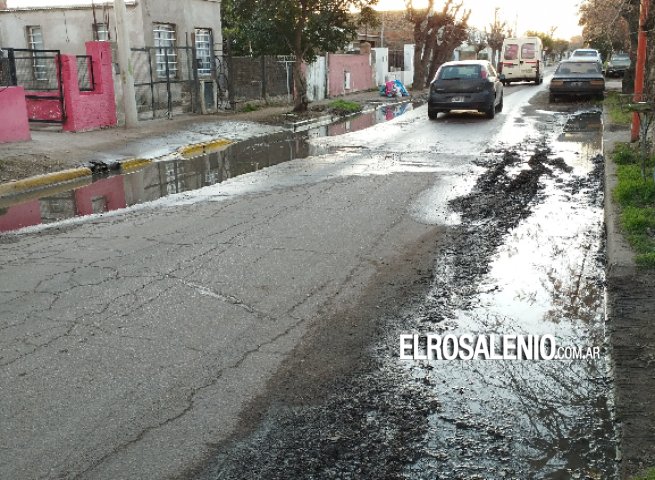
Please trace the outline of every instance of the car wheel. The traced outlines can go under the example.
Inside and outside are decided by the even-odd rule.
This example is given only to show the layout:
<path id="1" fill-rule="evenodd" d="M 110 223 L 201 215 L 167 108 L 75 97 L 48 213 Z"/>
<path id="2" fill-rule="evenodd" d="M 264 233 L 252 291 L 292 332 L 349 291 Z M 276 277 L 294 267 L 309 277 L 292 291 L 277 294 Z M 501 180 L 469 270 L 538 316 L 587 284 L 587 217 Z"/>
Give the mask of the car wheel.
<path id="1" fill-rule="evenodd" d="M 428 117 L 430 120 L 434 120 L 436 119 L 438 115 L 438 111 L 428 111 Z"/>
<path id="2" fill-rule="evenodd" d="M 495 116 L 496 111 L 495 100 L 492 100 L 491 104 L 490 105 L 484 112 L 489 119 L 493 119 Z"/>
<path id="3" fill-rule="evenodd" d="M 500 101 L 496 107 L 495 111 L 498 113 L 502 112 L 503 108 L 504 100 L 504 95 L 501 93 Z"/>
<path id="4" fill-rule="evenodd" d="M 557 101 L 557 96 L 555 94 L 551 93 L 549 95 L 549 102 L 552 103 L 556 103 Z"/>

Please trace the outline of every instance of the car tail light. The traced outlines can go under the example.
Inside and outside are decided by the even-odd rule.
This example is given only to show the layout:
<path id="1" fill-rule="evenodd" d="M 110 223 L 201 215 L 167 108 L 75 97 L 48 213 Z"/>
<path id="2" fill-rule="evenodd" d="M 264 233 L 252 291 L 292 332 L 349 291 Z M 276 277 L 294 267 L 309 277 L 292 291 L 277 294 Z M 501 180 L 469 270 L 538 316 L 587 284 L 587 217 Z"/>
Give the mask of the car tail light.
<path id="1" fill-rule="evenodd" d="M 590 86 L 604 86 L 605 83 L 604 80 L 591 80 L 590 84 L 592 85 Z"/>
<path id="2" fill-rule="evenodd" d="M 550 83 L 551 85 L 556 86 L 561 86 L 565 83 L 561 80 L 552 80 Z"/>

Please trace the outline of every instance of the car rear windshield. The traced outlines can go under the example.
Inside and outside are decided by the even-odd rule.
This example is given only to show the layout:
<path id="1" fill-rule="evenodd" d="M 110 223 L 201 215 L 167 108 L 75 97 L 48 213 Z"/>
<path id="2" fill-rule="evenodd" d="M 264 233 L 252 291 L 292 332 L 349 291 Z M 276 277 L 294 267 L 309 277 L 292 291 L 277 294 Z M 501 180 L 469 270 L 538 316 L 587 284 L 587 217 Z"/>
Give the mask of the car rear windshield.
<path id="1" fill-rule="evenodd" d="M 452 65 L 448 66 L 443 66 L 440 70 L 437 78 L 441 80 L 464 79 L 472 79 L 481 78 L 482 69 L 481 65 Z"/>
<path id="2" fill-rule="evenodd" d="M 628 60 L 629 58 L 628 54 L 613 54 L 612 56 L 612 60 Z"/>
<path id="3" fill-rule="evenodd" d="M 594 51 L 576 51 L 575 53 L 574 51 L 574 56 L 581 57 L 597 57 L 597 53 Z"/>
<path id="4" fill-rule="evenodd" d="M 557 69 L 556 73 L 563 74 L 593 74 L 601 72 L 599 64 L 594 62 L 567 62 L 559 65 Z"/>

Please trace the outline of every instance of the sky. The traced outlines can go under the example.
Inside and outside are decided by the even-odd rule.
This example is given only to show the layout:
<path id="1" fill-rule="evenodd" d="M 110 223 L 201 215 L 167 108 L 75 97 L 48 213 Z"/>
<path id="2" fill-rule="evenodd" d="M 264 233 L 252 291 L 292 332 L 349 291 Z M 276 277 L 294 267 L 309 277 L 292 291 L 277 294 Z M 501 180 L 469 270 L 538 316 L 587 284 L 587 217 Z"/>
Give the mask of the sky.
<path id="1" fill-rule="evenodd" d="M 576 35 L 581 35 L 582 30 L 578 23 L 579 16 L 578 11 L 581 0 L 462 0 L 465 8 L 472 10 L 469 25 L 482 29 L 493 22 L 495 8 L 499 6 L 499 20 L 507 22 L 508 26 L 514 29 L 515 24 L 520 35 L 530 30 L 548 33 L 552 27 L 557 27 L 554 33 L 554 38 L 562 38 L 567 40 Z M 405 8 L 405 0 L 379 0 L 377 10 L 401 10 Z M 424 6 L 427 2 L 423 0 L 413 0 L 416 7 Z M 442 0 L 435 0 L 435 6 L 443 6 Z"/>
<path id="2" fill-rule="evenodd" d="M 570 39 L 573 35 L 581 35 L 581 29 L 578 25 L 578 6 L 582 0 L 535 0 L 531 1 L 521 0 L 462 0 L 466 8 L 471 9 L 470 25 L 483 29 L 493 22 L 495 8 L 499 6 L 499 18 L 513 28 L 517 26 L 517 31 L 521 34 L 528 30 L 535 30 L 541 32 L 549 32 L 552 27 L 557 27 L 554 34 L 556 38 Z M 9 7 L 54 5 L 92 3 L 88 0 L 8 0 Z M 405 8 L 405 0 L 379 0 L 378 10 L 401 10 Z M 425 0 L 413 0 L 418 8 L 425 4 Z M 442 0 L 435 0 L 435 5 L 442 5 Z"/>

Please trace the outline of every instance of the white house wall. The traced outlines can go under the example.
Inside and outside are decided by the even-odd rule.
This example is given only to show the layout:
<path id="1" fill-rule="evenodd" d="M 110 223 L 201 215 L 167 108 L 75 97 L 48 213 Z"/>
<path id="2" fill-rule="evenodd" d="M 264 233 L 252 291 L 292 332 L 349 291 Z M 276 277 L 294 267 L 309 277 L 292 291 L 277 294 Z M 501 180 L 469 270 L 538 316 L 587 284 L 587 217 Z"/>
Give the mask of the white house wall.
<path id="1" fill-rule="evenodd" d="M 212 30 L 213 39 L 215 52 L 220 54 L 222 50 L 222 33 L 220 17 L 220 0 L 195 0 L 187 1 L 155 0 L 140 0 L 143 5 L 143 30 L 150 33 L 147 39 L 147 45 L 153 45 L 153 23 L 167 23 L 175 25 L 178 46 L 192 45 L 192 36 L 196 28 L 204 28 Z"/>
<path id="2" fill-rule="evenodd" d="M 374 52 L 374 58 L 375 62 L 374 67 L 375 81 L 377 85 L 382 85 L 386 83 L 389 70 L 389 52 L 388 48 L 371 48 L 372 52 Z"/>
<path id="3" fill-rule="evenodd" d="M 327 88 L 327 78 L 326 57 L 319 57 L 311 64 L 307 65 L 306 69 L 307 91 L 308 99 L 311 101 L 319 101 L 325 99 Z"/>
<path id="4" fill-rule="evenodd" d="M 93 10 L 89 7 L 78 7 L 74 8 L 40 8 L 0 11 L 0 46 L 4 48 L 28 48 L 27 26 L 40 26 L 42 30 L 44 49 L 61 50 L 63 53 L 81 55 L 86 53 L 84 42 L 93 40 Z M 144 41 L 143 22 L 140 9 L 133 2 L 127 4 L 127 20 L 132 46 L 142 46 Z M 116 39 L 113 8 L 110 4 L 106 9 L 108 13 L 112 41 Z M 96 5 L 96 17 L 98 22 L 103 22 L 102 9 Z"/>

